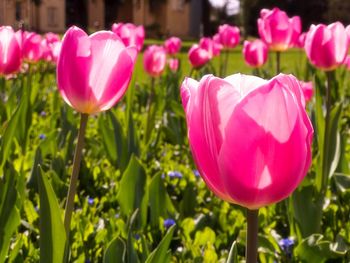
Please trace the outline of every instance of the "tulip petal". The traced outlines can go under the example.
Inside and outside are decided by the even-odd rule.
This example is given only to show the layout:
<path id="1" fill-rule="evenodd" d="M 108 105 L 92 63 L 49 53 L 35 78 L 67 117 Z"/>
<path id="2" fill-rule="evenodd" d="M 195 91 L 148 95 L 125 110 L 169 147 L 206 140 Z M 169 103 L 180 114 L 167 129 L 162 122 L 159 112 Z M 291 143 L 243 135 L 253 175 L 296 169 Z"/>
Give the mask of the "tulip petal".
<path id="1" fill-rule="evenodd" d="M 302 180 L 309 165 L 308 160 L 310 149 L 308 143 L 310 132 L 304 118 L 304 110 L 296 95 L 285 85 L 281 85 L 280 79 L 276 78 L 263 86 L 252 91 L 236 106 L 232 115 L 226 126 L 225 137 L 219 158 L 220 171 L 229 195 L 235 202 L 252 209 L 276 202 L 288 196 Z"/>
<path id="2" fill-rule="evenodd" d="M 89 109 L 96 101 L 89 87 L 89 77 L 92 60 L 90 51 L 91 45 L 91 41 L 84 31 L 77 27 L 73 26 L 66 33 L 63 39 L 57 66 L 57 79 L 59 91 L 67 103 L 80 112 L 89 113 Z"/>

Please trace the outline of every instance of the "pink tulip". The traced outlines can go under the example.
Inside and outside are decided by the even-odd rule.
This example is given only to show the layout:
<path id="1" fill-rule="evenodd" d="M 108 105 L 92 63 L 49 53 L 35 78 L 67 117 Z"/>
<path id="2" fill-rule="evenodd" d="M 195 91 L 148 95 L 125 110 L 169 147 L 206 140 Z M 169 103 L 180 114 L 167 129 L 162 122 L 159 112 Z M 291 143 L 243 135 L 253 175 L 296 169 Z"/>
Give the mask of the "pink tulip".
<path id="1" fill-rule="evenodd" d="M 172 72 L 177 72 L 179 65 L 179 60 L 175 58 L 170 58 L 168 61 L 168 63 L 169 67 Z"/>
<path id="2" fill-rule="evenodd" d="M 256 68 L 263 66 L 266 63 L 268 55 L 268 48 L 266 44 L 261 40 L 257 39 L 251 42 L 249 41 L 244 41 L 243 47 L 242 51 L 244 56 L 245 62 L 250 66 Z"/>
<path id="3" fill-rule="evenodd" d="M 166 64 L 166 52 L 165 50 L 162 46 L 152 45 L 148 47 L 144 53 L 143 58 L 143 62 L 145 71 L 151 76 L 153 77 L 157 77 L 161 75 L 165 68 Z"/>
<path id="4" fill-rule="evenodd" d="M 181 48 L 181 39 L 176 37 L 171 37 L 165 41 L 164 46 L 166 51 L 169 55 L 173 55 L 177 53 L 178 53 Z"/>
<path id="5" fill-rule="evenodd" d="M 210 55 L 207 50 L 204 49 L 199 46 L 200 45 L 194 44 L 190 49 L 188 53 L 188 57 L 191 64 L 193 68 L 199 68 L 205 65 L 210 59 Z"/>
<path id="6" fill-rule="evenodd" d="M 17 72 L 20 68 L 22 60 L 20 44 L 18 43 L 15 32 L 13 31 L 12 27 L 8 26 L 1 26 L 0 29 L 0 75 L 8 75 Z"/>
<path id="7" fill-rule="evenodd" d="M 296 47 L 301 48 L 303 49 L 305 44 L 306 34 L 304 31 L 303 33 L 301 33 L 299 37 L 297 42 Z"/>
<path id="8" fill-rule="evenodd" d="M 45 34 L 45 38 L 47 42 L 47 43 L 52 44 L 56 42 L 59 42 L 60 40 L 60 39 L 59 35 L 51 32 L 49 32 Z"/>
<path id="9" fill-rule="evenodd" d="M 220 39 L 220 43 L 226 48 L 232 48 L 236 47 L 239 43 L 240 37 L 240 32 L 239 28 L 235 26 L 231 26 L 226 24 L 219 26 L 218 32 Z"/>
<path id="10" fill-rule="evenodd" d="M 51 45 L 52 59 L 56 64 L 57 62 L 61 48 L 62 42 L 60 41 L 56 42 L 55 42 Z"/>
<path id="11" fill-rule="evenodd" d="M 313 128 L 304 107 L 304 98 L 298 81 L 294 76 L 281 74 L 268 81 L 252 76 L 237 74 L 222 79 L 210 75 L 205 76 L 199 81 L 188 78 L 184 81 L 181 88 L 181 96 L 186 115 L 189 141 L 194 159 L 201 175 L 209 188 L 219 197 L 231 203 L 235 203 L 250 209 L 255 209 L 278 202 L 291 194 L 306 175 L 311 163 L 311 147 Z"/>
<path id="12" fill-rule="evenodd" d="M 307 82 L 301 81 L 299 81 L 299 83 L 301 87 L 306 103 L 307 102 L 311 100 L 313 96 L 313 86 L 312 81 Z"/>
<path id="13" fill-rule="evenodd" d="M 293 46 L 294 46 L 301 32 L 301 22 L 300 17 L 294 16 L 296 17 L 289 18 L 285 12 L 277 8 L 273 8 L 272 10 L 265 9 L 261 10 L 260 14 L 260 18 L 258 20 L 258 29 L 260 37 L 269 47 L 272 51 L 284 51 Z"/>
<path id="14" fill-rule="evenodd" d="M 42 39 L 41 44 L 42 54 L 41 58 L 44 60 L 49 62 L 53 60 L 52 55 L 51 45 L 52 44 L 48 43 L 46 39 Z"/>
<path id="15" fill-rule="evenodd" d="M 118 35 L 122 40 L 126 47 L 127 46 L 136 46 L 138 51 L 141 51 L 144 42 L 145 36 L 145 31 L 143 27 L 144 26 L 137 26 L 131 23 L 125 23 L 127 24 L 120 23 L 116 24 L 115 22 L 112 26 L 112 31 Z"/>
<path id="16" fill-rule="evenodd" d="M 221 48 L 222 46 L 214 41 L 213 39 L 206 37 L 204 37 L 200 39 L 199 45 L 201 48 L 206 50 L 209 54 L 210 59 L 214 57 L 214 56 L 218 56 L 220 54 Z"/>
<path id="17" fill-rule="evenodd" d="M 349 44 L 350 46 L 350 25 L 348 25 L 345 29 L 345 30 L 347 34 Z"/>
<path id="18" fill-rule="evenodd" d="M 109 31 L 99 31 L 89 36 L 84 31 L 77 27 L 73 26 L 64 35 L 57 65 L 57 81 L 59 90 L 64 100 L 77 111 L 83 113 L 92 114 L 107 110 L 120 100 L 127 89 L 129 83 L 131 78 L 134 65 L 136 60 L 137 52 L 136 47 L 126 47 L 117 35 Z"/>
<path id="19" fill-rule="evenodd" d="M 312 64 L 316 67 L 321 69 L 327 71 L 333 70 L 341 65 L 344 61 L 346 57 L 348 51 L 349 43 L 344 26 L 340 22 L 336 22 L 327 26 L 322 24 L 316 26 L 312 25 L 308 33 L 307 34 L 304 47 L 308 58 Z"/>
<path id="20" fill-rule="evenodd" d="M 25 33 L 24 36 L 22 45 L 22 54 L 24 59 L 32 62 L 36 62 L 40 60 L 42 58 L 43 52 L 44 51 L 42 45 L 42 38 L 39 34 L 32 32 L 28 33 Z"/>

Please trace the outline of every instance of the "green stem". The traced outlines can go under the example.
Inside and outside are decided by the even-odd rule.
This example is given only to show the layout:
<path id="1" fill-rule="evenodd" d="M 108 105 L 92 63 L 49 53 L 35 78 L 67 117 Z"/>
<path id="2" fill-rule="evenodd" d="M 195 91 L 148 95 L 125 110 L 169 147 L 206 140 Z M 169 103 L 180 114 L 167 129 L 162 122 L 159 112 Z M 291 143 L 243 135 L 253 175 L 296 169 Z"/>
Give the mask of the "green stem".
<path id="1" fill-rule="evenodd" d="M 191 78 L 195 70 L 194 66 L 193 68 L 192 66 L 189 74 L 190 79 Z"/>
<path id="2" fill-rule="evenodd" d="M 247 209 L 247 227 L 246 248 L 246 263 L 257 263 L 257 259 L 258 253 L 257 254 L 258 242 L 258 208 L 257 210 L 253 210 Z"/>
<path id="3" fill-rule="evenodd" d="M 328 170 L 329 164 L 328 164 L 330 149 L 330 143 L 329 145 L 330 140 L 328 138 L 330 134 L 330 118 L 332 103 L 331 89 L 334 81 L 335 76 L 335 72 L 334 70 L 332 71 L 327 71 L 326 74 L 327 78 L 326 95 L 326 110 L 325 125 L 325 129 L 323 138 L 324 144 L 323 154 L 322 173 L 322 183 L 321 194 L 325 194 L 326 192 L 327 187 L 328 183 Z"/>
<path id="4" fill-rule="evenodd" d="M 145 139 L 146 145 L 149 140 L 151 134 L 151 130 L 153 125 L 151 123 L 151 119 L 153 119 L 152 112 L 152 105 L 155 95 L 155 90 L 154 92 L 155 84 L 155 79 L 153 76 L 151 79 L 151 91 L 150 95 L 148 99 L 147 106 L 147 119 L 145 137 Z"/>
<path id="5" fill-rule="evenodd" d="M 69 237 L 71 220 L 72 215 L 74 206 L 74 199 L 76 192 L 78 177 L 82 155 L 83 145 L 84 147 L 84 141 L 86 126 L 88 118 L 88 114 L 81 113 L 79 133 L 78 131 L 78 138 L 74 156 L 73 164 L 73 168 L 70 180 L 69 190 L 68 191 L 66 205 L 65 209 L 64 224 L 67 237 L 67 241 Z"/>
<path id="6" fill-rule="evenodd" d="M 227 68 L 229 55 L 229 51 L 227 48 L 225 51 L 225 59 L 224 68 L 223 77 L 226 77 L 227 72 Z"/>
<path id="7" fill-rule="evenodd" d="M 277 76 L 280 72 L 280 53 L 281 55 L 280 51 L 277 51 L 276 54 L 276 74 Z"/>

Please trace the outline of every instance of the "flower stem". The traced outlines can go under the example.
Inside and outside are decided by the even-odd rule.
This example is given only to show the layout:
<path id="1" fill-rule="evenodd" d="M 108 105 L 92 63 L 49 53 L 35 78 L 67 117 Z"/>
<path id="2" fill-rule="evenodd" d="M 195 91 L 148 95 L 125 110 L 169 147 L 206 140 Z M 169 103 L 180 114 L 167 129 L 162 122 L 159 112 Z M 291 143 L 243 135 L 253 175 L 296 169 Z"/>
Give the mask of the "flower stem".
<path id="1" fill-rule="evenodd" d="M 257 263 L 257 259 L 258 253 L 257 254 L 258 236 L 258 210 L 253 210 L 247 209 L 247 227 L 246 248 L 246 263 Z"/>
<path id="2" fill-rule="evenodd" d="M 153 76 L 151 79 L 150 94 L 148 98 L 147 105 L 147 120 L 145 134 L 145 143 L 147 144 L 150 138 L 152 129 L 154 128 L 152 123 L 151 122 L 154 118 L 155 111 L 152 112 L 152 108 L 155 95 L 155 82 L 156 80 Z"/>
<path id="3" fill-rule="evenodd" d="M 326 106 L 325 127 L 324 136 L 323 162 L 322 181 L 321 194 L 325 194 L 327 188 L 328 182 L 328 173 L 327 169 L 329 166 L 328 162 L 329 158 L 330 148 L 331 147 L 329 143 L 330 142 L 329 138 L 330 134 L 330 118 L 332 103 L 331 89 L 334 81 L 335 76 L 335 71 L 327 71 L 326 74 L 327 78 L 326 95 Z"/>
<path id="4" fill-rule="evenodd" d="M 280 51 L 277 51 L 276 54 L 276 74 L 277 76 L 280 72 L 280 53 L 281 55 Z"/>
<path id="5" fill-rule="evenodd" d="M 74 198 L 76 193 L 76 189 L 78 180 L 78 177 L 82 155 L 86 126 L 88 118 L 88 114 L 86 114 L 82 113 L 81 115 L 79 132 L 78 133 L 78 139 L 75 151 L 73 163 L 73 168 L 70 180 L 69 190 L 68 191 L 66 204 L 65 211 L 64 224 L 66 232 L 67 237 L 69 238 L 71 218 L 72 216 L 74 205 Z"/>
<path id="6" fill-rule="evenodd" d="M 229 51 L 227 48 L 225 51 L 225 57 L 224 68 L 223 77 L 226 77 L 227 73 L 228 60 L 229 56 Z"/>

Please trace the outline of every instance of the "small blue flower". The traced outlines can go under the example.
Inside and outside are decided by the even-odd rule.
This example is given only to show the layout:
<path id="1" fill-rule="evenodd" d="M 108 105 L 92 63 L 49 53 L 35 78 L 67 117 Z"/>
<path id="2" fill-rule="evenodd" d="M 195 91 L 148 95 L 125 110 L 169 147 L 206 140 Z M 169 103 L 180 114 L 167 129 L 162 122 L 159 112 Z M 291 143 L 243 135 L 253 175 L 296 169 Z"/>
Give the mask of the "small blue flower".
<path id="1" fill-rule="evenodd" d="M 194 171 L 193 169 L 193 172 L 196 177 L 200 177 L 200 175 L 199 171 L 195 169 Z"/>
<path id="2" fill-rule="evenodd" d="M 172 178 L 180 178 L 180 180 L 183 176 L 181 172 L 177 171 L 169 171 L 168 174 L 169 177 Z"/>
<path id="3" fill-rule="evenodd" d="M 140 239 L 140 235 L 139 234 L 135 234 L 134 237 L 137 241 L 138 240 Z"/>
<path id="4" fill-rule="evenodd" d="M 41 111 L 40 116 L 45 117 L 47 114 L 45 111 Z"/>
<path id="5" fill-rule="evenodd" d="M 91 263 L 91 260 L 90 259 L 86 259 L 85 262 L 86 263 Z"/>
<path id="6" fill-rule="evenodd" d="M 279 241 L 279 244 L 283 251 L 289 259 L 290 258 L 292 257 L 292 253 L 294 244 L 295 244 L 293 239 L 288 238 L 284 238 Z"/>
<path id="7" fill-rule="evenodd" d="M 115 215 L 115 218 L 119 218 L 120 216 L 119 212 L 118 214 L 117 212 Z"/>
<path id="8" fill-rule="evenodd" d="M 164 226 L 165 228 L 169 228 L 176 223 L 175 222 L 173 219 L 169 218 L 167 219 L 165 219 L 164 222 Z"/>
<path id="9" fill-rule="evenodd" d="M 88 203 L 89 205 L 93 205 L 94 201 L 94 198 L 88 197 Z"/>
<path id="10" fill-rule="evenodd" d="M 40 134 L 39 136 L 39 140 L 40 139 L 42 140 L 46 138 L 46 135 L 44 134 Z"/>

